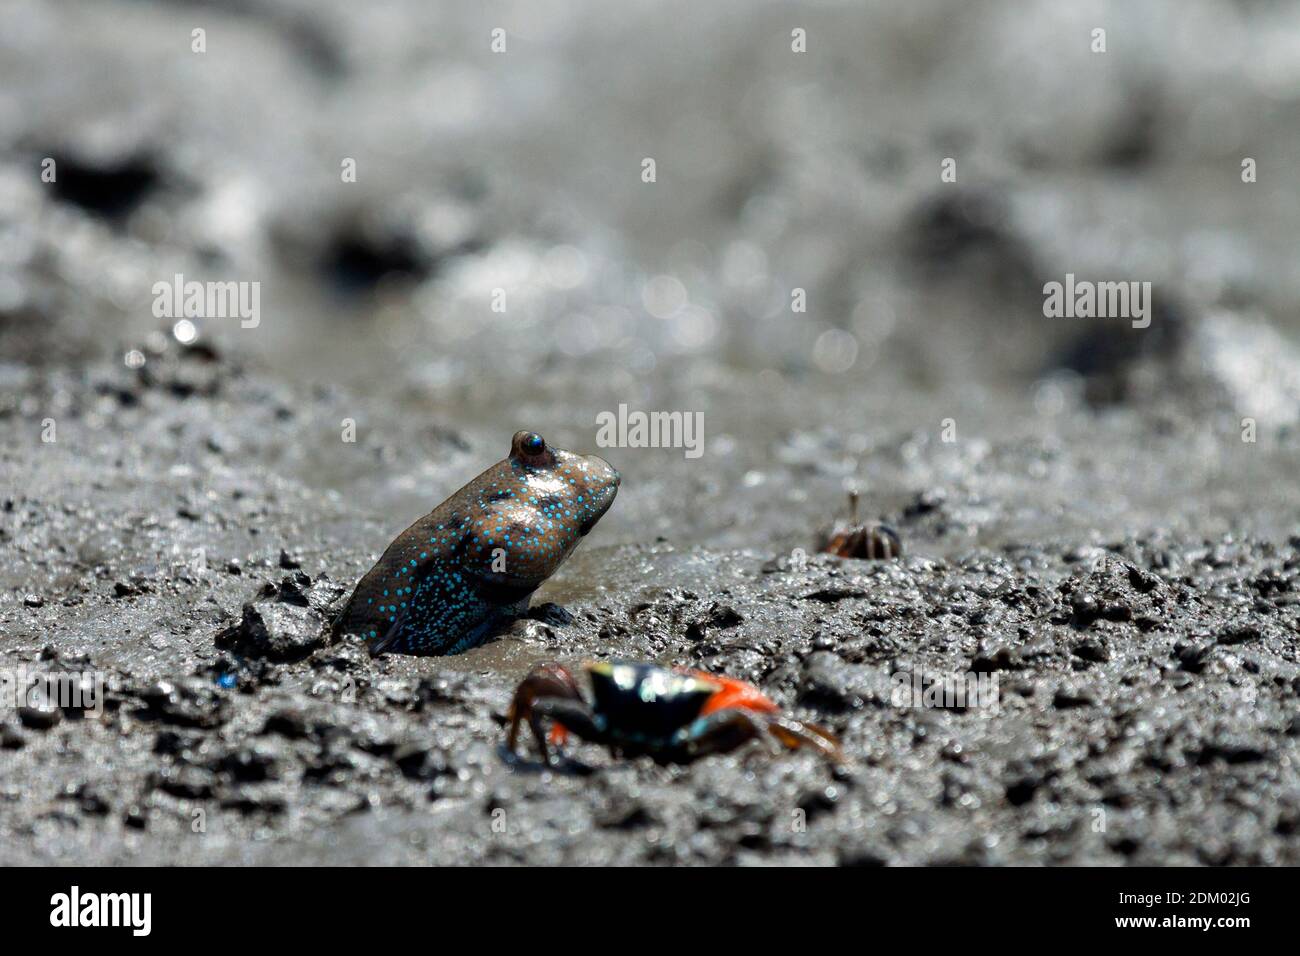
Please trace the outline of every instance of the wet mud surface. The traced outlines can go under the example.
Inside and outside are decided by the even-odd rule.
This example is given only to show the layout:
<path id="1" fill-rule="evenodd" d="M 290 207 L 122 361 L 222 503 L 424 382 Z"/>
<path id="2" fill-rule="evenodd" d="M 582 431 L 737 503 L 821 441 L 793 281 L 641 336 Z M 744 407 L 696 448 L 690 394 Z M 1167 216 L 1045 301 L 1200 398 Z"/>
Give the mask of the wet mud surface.
<path id="1" fill-rule="evenodd" d="M 1204 3 L 1171 40 L 1111 11 L 1144 54 L 1087 74 L 1087 16 L 1021 23 L 1016 4 L 990 4 L 970 49 L 951 47 L 956 7 L 921 3 L 912 14 L 824 9 L 807 17 L 821 57 L 788 64 L 788 18 L 725 5 L 686 22 L 716 41 L 696 49 L 653 6 L 595 19 L 578 4 L 548 19 L 503 8 L 446 14 L 435 31 L 422 4 L 394 4 L 390 30 L 344 5 L 153 6 L 17 4 L 4 45 L 0 309 L 0 669 L 98 674 L 107 685 L 102 713 L 0 706 L 0 863 L 1265 864 L 1300 864 L 1300 355 L 1295 344 L 1300 282 L 1279 251 L 1300 215 L 1274 181 L 1242 194 L 1238 155 L 1295 156 L 1299 96 L 1275 46 L 1300 28 L 1284 13 Z M 330 639 L 328 621 L 392 538 L 495 460 L 524 427 L 561 447 L 608 458 L 624 481 L 615 504 L 520 617 L 483 646 L 452 658 L 370 657 L 360 642 Z M 514 686 L 535 662 L 627 657 L 713 670 L 754 682 L 791 714 L 832 728 L 850 759 L 844 768 L 755 746 L 674 768 L 577 744 L 556 768 L 505 753 L 503 719 Z M 1150 279 L 1157 289 L 1153 325 L 1043 318 L 1040 286 L 1068 271 Z M 203 318 L 190 344 L 150 311 L 150 286 L 174 275 L 262 281 L 261 324 Z M 705 413 L 705 450 L 596 447 L 596 415 L 620 406 Z M 898 531 L 903 557 L 865 562 L 814 553 L 818 531 L 844 515 L 846 486 L 860 489 L 863 516 Z M 897 694 L 908 675 L 972 675 L 997 688 L 996 707 L 912 707 Z M 1038 50 L 1014 89 L 1077 90 L 1070 111 L 1041 93 L 1013 111 L 996 52 L 1015 39 Z M 1226 75 L 1179 54 L 1213 35 L 1257 66 Z M 510 76 L 484 51 L 496 20 L 518 25 Z M 39 60 L 57 41 L 83 64 L 46 83 Z M 207 21 L 211 47 L 201 72 L 188 49 L 191 22 Z M 940 192 L 938 158 L 958 154 L 960 193 Z M 57 190 L 38 180 L 44 155 L 68 160 Z M 339 156 L 359 156 L 359 182 L 338 183 Z M 789 313 L 790 287 L 808 289 L 809 313 Z M 646 154 L 661 163 L 653 188 L 638 179 Z M 493 288 L 509 289 L 505 314 L 490 309 Z"/>

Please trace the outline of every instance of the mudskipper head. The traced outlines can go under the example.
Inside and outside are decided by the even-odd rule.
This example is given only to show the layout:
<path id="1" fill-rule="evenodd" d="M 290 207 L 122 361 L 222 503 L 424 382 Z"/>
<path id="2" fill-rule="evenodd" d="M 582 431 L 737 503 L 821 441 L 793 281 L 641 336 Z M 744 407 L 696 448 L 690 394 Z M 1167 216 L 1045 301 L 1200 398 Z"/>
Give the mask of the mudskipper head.
<path id="1" fill-rule="evenodd" d="M 612 505 L 621 480 L 620 473 L 600 457 L 577 454 L 553 447 L 535 432 L 520 431 L 513 437 L 510 457 L 515 466 L 553 485 L 551 494 L 566 501 L 581 535 L 586 535 Z"/>

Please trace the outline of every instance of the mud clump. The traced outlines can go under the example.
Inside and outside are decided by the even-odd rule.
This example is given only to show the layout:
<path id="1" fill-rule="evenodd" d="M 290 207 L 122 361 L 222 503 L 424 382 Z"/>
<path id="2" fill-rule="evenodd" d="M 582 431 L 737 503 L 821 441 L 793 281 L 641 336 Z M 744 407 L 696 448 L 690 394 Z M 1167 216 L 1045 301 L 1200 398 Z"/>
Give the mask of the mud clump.
<path id="1" fill-rule="evenodd" d="M 332 639 L 327 624 L 331 605 L 343 594 L 343 588 L 323 579 L 315 582 L 305 573 L 298 571 L 276 584 L 268 582 L 262 589 L 257 600 L 244 604 L 239 622 L 218 634 L 215 641 L 217 647 L 247 657 L 278 663 L 300 661 L 326 645 Z"/>

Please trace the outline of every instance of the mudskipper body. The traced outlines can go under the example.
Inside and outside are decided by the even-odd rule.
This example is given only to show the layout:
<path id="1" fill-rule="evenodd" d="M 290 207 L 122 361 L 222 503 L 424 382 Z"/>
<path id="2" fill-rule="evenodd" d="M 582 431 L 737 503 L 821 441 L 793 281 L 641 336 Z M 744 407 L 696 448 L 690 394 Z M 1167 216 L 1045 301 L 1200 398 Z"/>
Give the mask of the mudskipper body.
<path id="1" fill-rule="evenodd" d="M 361 634 L 373 655 L 389 652 L 435 655 L 459 653 L 482 642 L 502 617 L 525 609 L 530 596 L 560 565 L 614 502 L 621 475 L 599 457 L 580 455 L 549 446 L 539 434 L 523 431 L 514 436 L 509 457 L 487 469 L 395 539 L 375 566 L 359 582 L 335 626 L 336 633 Z"/>

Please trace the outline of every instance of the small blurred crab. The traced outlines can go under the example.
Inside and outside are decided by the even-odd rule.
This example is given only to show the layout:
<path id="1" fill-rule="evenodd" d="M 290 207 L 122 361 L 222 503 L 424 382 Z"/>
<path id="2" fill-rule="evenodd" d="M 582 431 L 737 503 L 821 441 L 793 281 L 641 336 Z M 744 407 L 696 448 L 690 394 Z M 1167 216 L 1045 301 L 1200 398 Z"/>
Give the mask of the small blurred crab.
<path id="1" fill-rule="evenodd" d="M 516 754 L 519 725 L 527 720 L 546 763 L 554 761 L 544 723 L 551 722 L 550 744 L 563 745 L 569 733 L 609 747 L 612 756 L 650 755 L 658 763 L 688 763 L 704 755 L 731 751 L 751 740 L 769 735 L 789 750 L 807 746 L 835 764 L 844 760 L 837 738 L 827 730 L 780 714 L 776 705 L 753 686 L 742 681 L 691 670 L 666 668 L 651 663 L 588 662 L 582 666 L 591 688 L 590 702 L 583 694 L 572 672 L 557 663 L 543 663 L 534 668 L 518 686 L 507 716 L 510 723 L 507 747 Z"/>
<path id="2" fill-rule="evenodd" d="M 838 522 L 827 531 L 822 532 L 818 545 L 819 551 L 846 558 L 886 560 L 899 557 L 902 551 L 900 538 L 892 528 L 883 524 L 858 524 L 858 504 L 859 496 L 856 491 L 849 491 L 849 520 L 847 524 Z"/>

